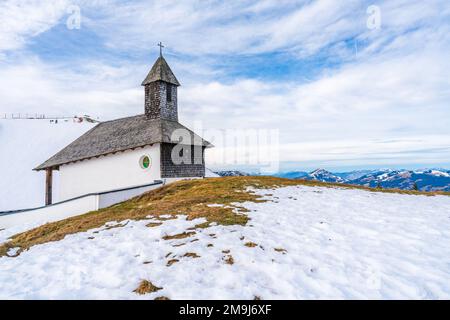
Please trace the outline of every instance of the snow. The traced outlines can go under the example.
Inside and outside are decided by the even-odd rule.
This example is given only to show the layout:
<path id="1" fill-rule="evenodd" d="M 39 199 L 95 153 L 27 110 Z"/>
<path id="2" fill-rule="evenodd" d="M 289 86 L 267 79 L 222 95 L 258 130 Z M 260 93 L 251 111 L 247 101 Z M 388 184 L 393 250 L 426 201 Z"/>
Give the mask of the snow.
<path id="1" fill-rule="evenodd" d="M 0 243 L 4 242 L 12 236 L 16 234 L 30 230 L 44 224 L 48 222 L 51 222 L 45 217 L 41 218 L 43 219 L 37 219 L 33 221 L 26 223 L 21 224 L 13 227 L 3 229 L 2 231 L 0 228 Z"/>
<path id="2" fill-rule="evenodd" d="M 162 225 L 148 228 L 146 224 L 159 221 L 156 217 L 143 221 L 121 221 L 122 227 L 108 229 L 104 227 L 68 236 L 64 240 L 36 246 L 14 258 L 0 257 L 0 298 L 14 299 L 152 299 L 161 295 L 173 299 L 253 299 L 255 295 L 265 299 L 450 299 L 450 197 L 440 196 L 431 197 L 368 192 L 363 190 L 355 190 L 300 186 L 294 186 L 268 190 L 255 190 L 271 201 L 263 203 L 248 202 L 244 204 L 251 219 L 246 226 L 216 226 L 195 230 L 196 234 L 186 239 L 162 240 L 164 236 L 182 233 L 205 219 L 188 220 L 182 214 L 175 219 L 161 220 Z M 141 296 L 132 292 L 144 278 L 163 290 Z M 188 252 L 199 254 L 199 258 L 185 257 Z M 180 260 L 169 267 L 166 263 L 172 259 Z M 224 263 L 232 255 L 235 264 Z M 244 246 L 248 242 L 256 243 L 255 247 Z M 118 221 L 108 224 L 113 227 Z"/>
<path id="3" fill-rule="evenodd" d="M 435 170 L 431 170 L 431 174 L 437 176 L 450 177 L 450 174 L 446 172 Z"/>
<path id="4" fill-rule="evenodd" d="M 205 168 L 205 177 L 219 177 L 221 176 L 215 173 L 211 170 L 207 168 Z"/>
<path id="5" fill-rule="evenodd" d="M 89 123 L 73 123 L 72 119 L 67 122 L 59 121 L 57 125 L 47 120 L 0 120 L 0 211 L 30 208 L 44 205 L 44 196 L 45 174 L 31 170 L 94 126 Z M 54 190 L 57 190 L 58 177 L 56 170 Z M 54 201 L 58 200 L 59 195 L 55 194 Z"/>

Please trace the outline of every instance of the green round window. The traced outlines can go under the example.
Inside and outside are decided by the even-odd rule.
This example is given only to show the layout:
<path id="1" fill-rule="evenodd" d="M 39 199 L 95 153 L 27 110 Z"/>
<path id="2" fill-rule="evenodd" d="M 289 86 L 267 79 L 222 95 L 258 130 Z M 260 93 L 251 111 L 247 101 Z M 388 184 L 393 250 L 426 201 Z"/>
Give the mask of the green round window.
<path id="1" fill-rule="evenodd" d="M 145 155 L 141 157 L 140 161 L 140 165 L 142 169 L 146 169 L 150 168 L 151 164 L 151 160 L 149 156 Z"/>

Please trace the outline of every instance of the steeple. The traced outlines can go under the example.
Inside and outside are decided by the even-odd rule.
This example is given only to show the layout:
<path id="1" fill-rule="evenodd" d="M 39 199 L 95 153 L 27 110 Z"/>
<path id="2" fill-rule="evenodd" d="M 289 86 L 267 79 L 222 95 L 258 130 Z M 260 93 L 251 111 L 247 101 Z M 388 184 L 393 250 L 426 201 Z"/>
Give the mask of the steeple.
<path id="1" fill-rule="evenodd" d="M 180 86 L 180 84 L 163 56 L 159 56 L 145 79 L 142 83 L 143 87 L 144 86 L 151 83 L 157 81 L 162 81 L 173 84 L 173 85 Z"/>
<path id="2" fill-rule="evenodd" d="M 154 64 L 147 76 L 142 83 L 145 88 L 145 113 L 149 119 L 164 119 L 178 121 L 177 98 L 177 88 L 180 84 L 162 55 L 162 51 L 160 51 L 160 55 Z M 160 50 L 162 50 L 162 44 L 160 43 Z"/>

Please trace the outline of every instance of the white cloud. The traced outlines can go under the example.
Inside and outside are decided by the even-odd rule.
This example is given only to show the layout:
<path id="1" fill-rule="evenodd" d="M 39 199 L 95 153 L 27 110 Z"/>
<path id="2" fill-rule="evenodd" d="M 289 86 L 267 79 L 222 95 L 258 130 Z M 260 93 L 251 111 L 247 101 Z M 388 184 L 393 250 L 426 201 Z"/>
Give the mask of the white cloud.
<path id="1" fill-rule="evenodd" d="M 425 51 L 400 58 L 376 59 L 345 66 L 338 70 L 326 73 L 316 80 L 306 84 L 286 83 L 270 83 L 251 80 L 239 81 L 229 85 L 215 83 L 187 88 L 181 97 L 187 114 L 193 119 L 195 115 L 209 119 L 205 125 L 209 128 L 233 127 L 256 128 L 273 128 L 281 130 L 281 161 L 332 161 L 336 163 L 353 162 L 387 165 L 394 162 L 409 163 L 435 163 L 447 161 L 450 155 L 450 121 L 448 106 L 450 99 L 450 81 L 448 77 L 450 65 L 444 52 L 440 53 Z"/>
<path id="2" fill-rule="evenodd" d="M 147 50 L 160 40 L 166 41 L 172 51 L 193 55 L 213 54 L 218 55 L 231 53 L 248 54 L 268 52 L 278 50 L 313 53 L 335 41 L 344 39 L 349 36 L 358 34 L 364 28 L 365 16 L 361 15 L 359 25 L 345 18 L 357 10 L 363 13 L 365 9 L 359 1 L 348 1 L 341 3 L 331 0 L 311 1 L 250 1 L 228 2 L 211 0 L 200 2 L 192 0 L 188 1 L 136 1 L 129 3 L 111 0 L 108 5 L 103 5 L 88 13 L 89 26 L 107 40 L 109 46 L 123 50 Z"/>
<path id="3" fill-rule="evenodd" d="M 0 104 L 0 113 L 45 114 L 52 116 L 60 115 L 71 116 L 75 114 L 88 114 L 94 116 L 100 116 L 102 120 L 142 112 L 143 100 L 143 92 L 139 86 L 131 87 L 127 83 L 133 70 L 130 66 L 121 68 L 116 68 L 99 64 L 84 65 L 81 73 L 77 73 L 58 67 L 46 65 L 37 59 L 32 59 L 23 64 L 0 67 L 0 94 L 2 98 Z"/>
<path id="4" fill-rule="evenodd" d="M 201 118 L 206 128 L 227 128 L 240 127 L 280 129 L 282 161 L 337 161 L 360 164 L 392 161 L 433 163 L 447 161 L 449 154 L 450 121 L 448 106 L 450 100 L 449 23 L 450 8 L 447 1 L 433 0 L 425 3 L 402 0 L 379 2 L 382 22 L 380 30 L 373 31 L 366 28 L 366 4 L 359 1 L 245 1 L 236 2 L 208 1 L 144 1 L 124 2 L 111 0 L 93 2 L 79 1 L 82 9 L 83 26 L 98 35 L 109 47 L 124 52 L 145 52 L 156 49 L 155 43 L 161 40 L 168 43 L 169 62 L 182 83 L 179 97 L 181 122 L 192 124 Z M 23 53 L 23 57 L 0 65 L 0 112 L 86 113 L 111 118 L 143 112 L 143 94 L 140 82 L 150 67 L 125 59 L 113 66 L 96 59 L 75 64 L 43 62 L 29 53 Z M 304 75 L 280 81 L 275 77 L 265 81 L 243 75 L 225 83 L 221 79 L 226 69 L 215 69 L 216 64 L 236 55 L 270 54 L 278 51 L 289 52 L 289 59 L 313 59 L 317 54 L 326 55 L 328 59 L 341 62 L 338 67 L 323 66 L 322 72 L 307 82 L 297 82 Z M 40 8 L 23 10 L 8 0 L 7 32 L 0 32 L 0 51 L 23 48 L 29 38 L 54 26 L 63 11 L 43 24 L 38 22 L 56 7 L 63 8 L 64 1 L 38 6 L 36 1 L 26 1 Z M 352 42 L 354 38 L 359 47 L 356 55 Z"/>
<path id="5" fill-rule="evenodd" d="M 21 48 L 26 44 L 26 40 L 48 30 L 56 24 L 64 14 L 69 2 L 68 0 L 48 0 L 44 1 L 34 0 L 8 0 L 0 2 L 0 51 L 13 50 Z"/>

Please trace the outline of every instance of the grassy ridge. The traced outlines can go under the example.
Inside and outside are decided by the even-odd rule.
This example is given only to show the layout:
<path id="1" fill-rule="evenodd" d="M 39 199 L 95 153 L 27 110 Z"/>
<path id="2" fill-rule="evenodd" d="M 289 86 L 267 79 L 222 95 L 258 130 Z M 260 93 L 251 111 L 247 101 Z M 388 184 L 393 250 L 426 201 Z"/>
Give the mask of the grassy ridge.
<path id="1" fill-rule="evenodd" d="M 122 221 L 127 219 L 138 220 L 145 219 L 149 216 L 157 217 L 163 215 L 187 215 L 189 219 L 204 218 L 209 222 L 198 227 L 205 227 L 212 222 L 224 225 L 238 224 L 243 225 L 247 224 L 248 218 L 245 214 L 247 210 L 238 204 L 248 201 L 258 202 L 263 200 L 254 193 L 246 192 L 247 187 L 262 188 L 268 188 L 297 185 L 347 188 L 367 190 L 375 192 L 382 192 L 432 196 L 438 194 L 450 195 L 450 193 L 428 193 L 413 191 L 382 189 L 372 189 L 359 186 L 324 183 L 313 181 L 295 180 L 272 177 L 250 176 L 248 177 L 230 177 L 180 181 L 149 192 L 145 194 L 114 206 L 55 222 L 49 223 L 28 231 L 13 236 L 10 241 L 0 245 L 0 257 L 5 255 L 10 248 L 20 248 L 19 252 L 26 250 L 35 245 L 61 240 L 67 235 L 98 228 L 111 221 Z M 207 206 L 210 204 L 220 204 L 224 206 Z"/>

